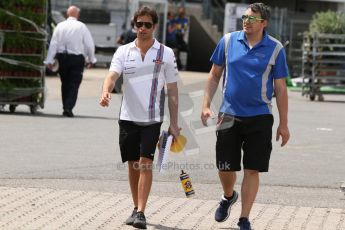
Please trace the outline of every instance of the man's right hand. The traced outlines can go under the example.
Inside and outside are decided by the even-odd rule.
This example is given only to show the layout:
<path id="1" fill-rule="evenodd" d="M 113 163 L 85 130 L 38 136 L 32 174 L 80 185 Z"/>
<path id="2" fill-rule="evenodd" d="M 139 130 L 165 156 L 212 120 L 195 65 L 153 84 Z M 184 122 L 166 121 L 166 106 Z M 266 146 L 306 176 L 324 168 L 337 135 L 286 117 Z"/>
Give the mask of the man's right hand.
<path id="1" fill-rule="evenodd" d="M 103 91 L 100 99 L 100 105 L 103 107 L 108 107 L 111 99 L 111 93 L 109 92 L 104 91 L 104 93 Z"/>
<path id="2" fill-rule="evenodd" d="M 204 126 L 207 126 L 207 119 L 210 117 L 212 117 L 212 110 L 211 112 L 210 108 L 203 108 L 201 115 L 201 119 Z"/>
<path id="3" fill-rule="evenodd" d="M 170 124 L 169 128 L 168 129 L 168 133 L 172 135 L 173 135 L 175 141 L 177 138 L 180 134 L 180 132 L 182 128 L 180 128 L 176 125 Z"/>

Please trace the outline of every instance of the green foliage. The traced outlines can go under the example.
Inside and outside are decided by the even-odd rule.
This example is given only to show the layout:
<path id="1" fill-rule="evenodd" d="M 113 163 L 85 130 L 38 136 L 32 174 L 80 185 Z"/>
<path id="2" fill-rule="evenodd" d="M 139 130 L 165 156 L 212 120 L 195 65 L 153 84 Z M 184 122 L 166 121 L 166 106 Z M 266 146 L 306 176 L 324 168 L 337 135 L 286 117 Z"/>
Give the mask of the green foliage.
<path id="1" fill-rule="evenodd" d="M 11 25 L 10 29 L 19 30 L 32 30 L 31 25 L 27 22 L 18 18 L 21 17 L 34 23 L 39 27 L 44 26 L 46 19 L 46 0 L 0 0 L 0 24 L 5 25 Z M 9 14 L 14 14 L 14 16 Z"/>
<path id="2" fill-rule="evenodd" d="M 40 80 L 26 79 L 0 79 L 0 93 L 7 93 L 16 88 L 29 88 L 27 89 L 33 88 L 37 88 L 41 87 L 41 83 Z"/>
<path id="3" fill-rule="evenodd" d="M 338 12 L 328 11 L 326 12 L 318 12 L 314 14 L 311 22 L 309 28 L 309 33 L 312 34 L 316 32 L 319 33 L 341 34 L 345 34 L 345 14 Z"/>
<path id="4" fill-rule="evenodd" d="M 20 101 L 21 97 L 29 97 L 29 100 L 37 101 L 39 90 L 43 87 L 44 83 L 42 78 L 43 72 L 43 63 L 46 41 L 46 36 L 40 33 L 32 23 L 36 23 L 37 27 L 44 27 L 46 23 L 46 12 L 47 0 L 0 0 L 0 29 L 3 39 L 2 50 L 0 54 L 0 101 Z M 41 70 L 35 67 L 41 67 Z M 27 20 L 32 21 L 30 24 Z"/>

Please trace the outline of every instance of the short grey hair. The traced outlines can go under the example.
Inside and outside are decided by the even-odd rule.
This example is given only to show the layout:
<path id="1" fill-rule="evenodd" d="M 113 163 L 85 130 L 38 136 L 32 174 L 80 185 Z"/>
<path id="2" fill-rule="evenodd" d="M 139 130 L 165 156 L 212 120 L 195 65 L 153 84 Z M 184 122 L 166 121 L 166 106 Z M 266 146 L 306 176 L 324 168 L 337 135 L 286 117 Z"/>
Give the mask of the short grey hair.
<path id="1" fill-rule="evenodd" d="M 251 9 L 252 12 L 256 13 L 260 13 L 262 19 L 269 21 L 270 17 L 270 8 L 269 6 L 264 4 L 265 3 L 252 3 L 254 4 L 250 4 L 247 9 Z"/>

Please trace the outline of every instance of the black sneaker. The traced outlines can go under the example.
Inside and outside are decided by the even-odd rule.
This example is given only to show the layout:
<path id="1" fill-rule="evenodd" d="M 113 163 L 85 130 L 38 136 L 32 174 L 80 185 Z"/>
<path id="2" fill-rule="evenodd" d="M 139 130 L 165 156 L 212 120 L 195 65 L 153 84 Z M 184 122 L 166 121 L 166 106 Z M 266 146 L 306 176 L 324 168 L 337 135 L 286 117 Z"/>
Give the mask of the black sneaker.
<path id="1" fill-rule="evenodd" d="M 133 225 L 133 223 L 135 219 L 137 212 L 137 208 L 134 208 L 132 212 L 131 216 L 129 216 L 127 220 L 125 222 L 126 225 Z"/>
<path id="2" fill-rule="evenodd" d="M 141 229 L 147 229 L 146 224 L 146 220 L 145 216 L 143 212 L 137 212 L 135 219 L 133 223 L 133 227 Z"/>
<path id="3" fill-rule="evenodd" d="M 74 115 L 72 111 L 70 110 L 64 110 L 63 112 L 63 116 L 68 117 L 74 117 Z"/>
<path id="4" fill-rule="evenodd" d="M 238 224 L 237 224 L 240 228 L 240 230 L 252 230 L 251 227 L 251 225 L 248 219 L 246 218 L 242 218 L 244 217 L 240 218 Z"/>
<path id="5" fill-rule="evenodd" d="M 226 221 L 230 214 L 231 208 L 232 205 L 237 201 L 238 197 L 238 193 L 234 190 L 233 192 L 233 196 L 231 200 L 226 199 L 223 194 L 220 202 L 218 207 L 215 213 L 215 220 L 218 222 L 222 222 Z"/>

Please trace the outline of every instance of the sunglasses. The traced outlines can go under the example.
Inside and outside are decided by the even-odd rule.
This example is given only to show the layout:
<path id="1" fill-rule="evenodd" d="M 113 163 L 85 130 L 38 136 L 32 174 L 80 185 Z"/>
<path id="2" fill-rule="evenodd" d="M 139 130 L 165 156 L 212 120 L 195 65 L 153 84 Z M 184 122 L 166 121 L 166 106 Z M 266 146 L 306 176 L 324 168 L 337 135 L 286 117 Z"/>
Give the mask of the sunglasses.
<path id="1" fill-rule="evenodd" d="M 135 24 L 137 28 L 140 28 L 144 26 L 148 29 L 151 29 L 153 25 L 153 23 L 149 22 L 136 22 Z"/>
<path id="2" fill-rule="evenodd" d="M 244 15 L 242 15 L 241 20 L 242 18 L 243 22 L 248 21 L 250 23 L 254 23 L 258 21 L 264 21 L 264 19 L 254 16 Z"/>

